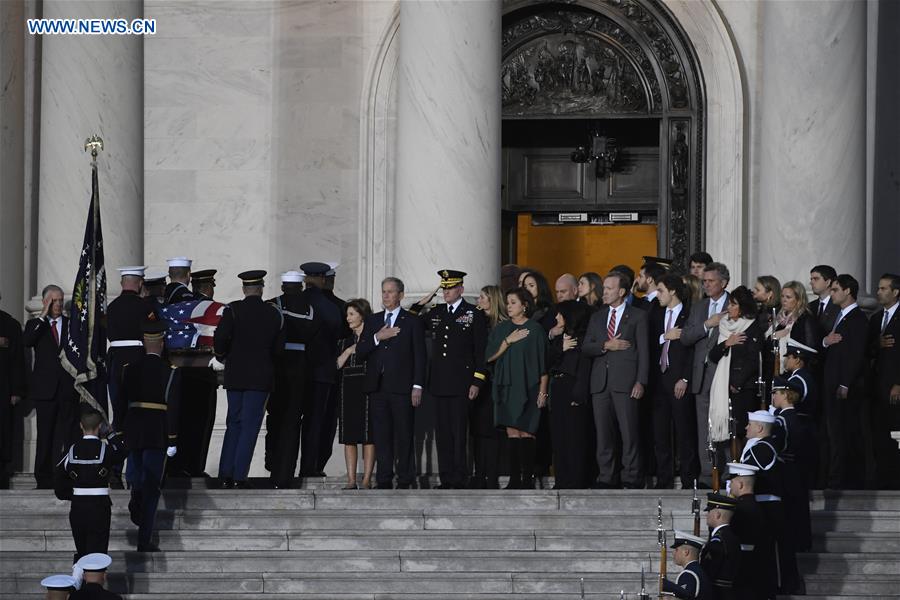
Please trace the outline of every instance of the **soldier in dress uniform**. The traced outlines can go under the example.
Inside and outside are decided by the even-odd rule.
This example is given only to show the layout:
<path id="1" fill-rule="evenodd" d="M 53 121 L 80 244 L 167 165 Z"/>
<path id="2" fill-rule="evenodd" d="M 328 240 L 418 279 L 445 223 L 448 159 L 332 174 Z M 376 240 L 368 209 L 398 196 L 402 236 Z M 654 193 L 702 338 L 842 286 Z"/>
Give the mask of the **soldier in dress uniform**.
<path id="1" fill-rule="evenodd" d="M 337 430 L 338 414 L 338 385 L 336 379 L 331 391 L 325 417 L 324 433 L 321 439 L 317 468 L 318 472 L 324 472 L 324 468 L 333 453 L 334 441 Z M 341 265 L 336 262 L 328 262 L 330 269 L 325 273 L 324 284 L 322 291 L 326 298 L 337 307 L 343 318 L 346 302 L 335 295 L 334 291 L 337 268 Z M 352 332 L 346 320 L 342 318 L 338 341 L 351 336 Z"/>
<path id="2" fill-rule="evenodd" d="M 799 401 L 795 407 L 797 411 L 810 417 L 817 423 L 820 415 L 819 391 L 816 377 L 810 368 L 818 354 L 817 350 L 793 340 L 789 340 L 786 351 L 784 363 L 785 369 L 784 375 L 788 378 L 797 380 L 802 389 Z"/>
<path id="3" fill-rule="evenodd" d="M 771 559 L 774 554 L 774 540 L 762 509 L 756 499 L 754 491 L 755 478 L 758 468 L 753 465 L 732 462 L 728 464 L 728 492 L 736 501 L 735 512 L 731 524 L 740 543 L 741 555 L 741 564 L 735 584 L 737 597 L 747 600 L 769 600 L 775 598 L 777 583 L 776 563 Z"/>
<path id="4" fill-rule="evenodd" d="M 141 296 L 146 266 L 132 266 L 118 268 L 121 279 L 121 294 L 109 304 L 107 311 L 107 337 L 109 344 L 107 359 L 108 370 L 107 375 L 109 399 L 112 409 L 111 424 L 118 433 L 123 431 L 123 421 L 127 407 L 120 394 L 122 368 L 124 364 L 137 361 L 143 356 L 143 324 L 150 314 L 156 314 L 156 306 L 153 298 Z M 114 487 L 121 488 L 121 464 L 113 469 L 112 479 Z M 125 478 L 130 481 L 131 469 L 129 465 Z"/>
<path id="5" fill-rule="evenodd" d="M 438 272 L 445 305 L 433 308 L 423 318 L 426 334 L 432 335 L 433 345 L 427 388 L 437 405 L 436 437 L 441 485 L 437 489 L 464 489 L 468 483 L 467 430 L 469 407 L 478 396 L 486 380 L 485 349 L 487 338 L 487 324 L 483 315 L 475 306 L 463 299 L 465 272 L 445 269 Z M 419 315 L 438 290 L 409 308 L 409 312 Z"/>
<path id="6" fill-rule="evenodd" d="M 219 477 L 224 488 L 250 488 L 247 478 L 254 449 L 264 415 L 266 402 L 274 384 L 275 359 L 284 350 L 283 319 L 276 307 L 263 302 L 262 297 L 266 272 L 262 270 L 240 272 L 245 299 L 232 302 L 225 309 L 214 335 L 214 349 L 217 361 L 224 364 L 224 386 L 227 390 L 228 408 L 225 434 L 219 464 Z"/>
<path id="7" fill-rule="evenodd" d="M 184 257 L 176 257 L 167 260 L 168 270 L 168 274 L 170 281 L 166 287 L 164 293 L 164 303 L 169 305 L 185 301 L 194 300 L 195 297 L 188 287 L 190 282 L 191 274 L 190 270 L 192 263 L 191 259 Z"/>
<path id="8" fill-rule="evenodd" d="M 45 600 L 69 600 L 71 594 L 77 590 L 82 585 L 81 580 L 72 575 L 56 574 L 43 578 L 40 585 L 46 589 Z"/>
<path id="9" fill-rule="evenodd" d="M 345 326 L 340 309 L 325 294 L 327 274 L 331 269 L 330 264 L 318 262 L 306 262 L 299 267 L 305 274 L 306 289 L 302 295 L 313 311 L 320 325 L 307 350 L 307 388 L 304 396 L 303 419 L 302 423 L 300 477 L 324 476 L 323 447 L 332 447 L 335 432 L 330 426 L 329 415 L 333 414 L 334 408 L 330 406 L 336 399 L 332 392 L 337 380 L 337 355 L 338 341 Z"/>
<path id="10" fill-rule="evenodd" d="M 291 486 L 297 464 L 300 445 L 300 439 L 307 371 L 307 346 L 314 338 L 320 325 L 313 310 L 302 293 L 304 275 L 297 271 L 287 271 L 281 275 L 281 285 L 282 295 L 268 301 L 279 310 L 284 320 L 284 351 L 275 361 L 275 383 L 268 407 L 266 445 L 266 465 L 271 474 L 272 485 L 276 488 L 286 488 Z"/>
<path id="11" fill-rule="evenodd" d="M 180 371 L 163 359 L 165 325 L 156 318 L 145 320 L 143 335 L 145 357 L 124 366 L 121 393 L 127 405 L 124 430 L 129 449 L 128 461 L 132 466 L 130 512 L 132 522 L 139 526 L 137 549 L 140 553 L 160 551 L 151 541 L 166 459 L 176 456 L 179 412 Z"/>
<path id="12" fill-rule="evenodd" d="M 733 586 L 740 569 L 741 554 L 739 540 L 730 525 L 737 504 L 735 499 L 716 493 L 708 493 L 707 514 L 707 523 L 710 530 L 709 540 L 703 547 L 700 554 L 700 566 L 712 583 L 715 598 L 721 600 L 736 600 L 738 596 Z"/>
<path id="13" fill-rule="evenodd" d="M 672 594 L 677 598 L 688 600 L 714 600 L 715 597 L 713 587 L 705 571 L 701 568 L 699 560 L 704 543 L 702 538 L 680 531 L 674 530 L 674 540 L 670 547 L 674 550 L 674 562 L 683 569 L 674 583 L 667 579 L 663 581 L 663 592 Z"/>
<path id="14" fill-rule="evenodd" d="M 9 488 L 10 465 L 12 461 L 13 407 L 20 402 L 25 395 L 27 375 L 22 326 L 16 319 L 4 311 L 0 310 L 0 489 Z"/>
<path id="15" fill-rule="evenodd" d="M 142 294 L 149 299 L 154 307 L 163 306 L 165 299 L 166 273 L 159 271 L 146 271 L 143 284 L 143 290 Z"/>
<path id="16" fill-rule="evenodd" d="M 802 592 L 804 586 L 797 567 L 795 551 L 785 524 L 785 515 L 783 502 L 784 490 L 782 463 L 778 459 L 778 447 L 783 444 L 773 433 L 776 416 L 766 411 L 759 410 L 748 414 L 748 423 L 745 429 L 747 441 L 741 455 L 740 462 L 758 467 L 755 486 L 756 499 L 760 503 L 774 536 L 776 547 L 776 556 L 772 558 L 778 560 L 778 594 Z"/>
<path id="17" fill-rule="evenodd" d="M 82 571 L 83 582 L 78 590 L 69 595 L 69 600 L 122 600 L 121 596 L 106 589 L 106 572 L 112 561 L 111 557 L 104 553 L 93 553 L 81 558 L 75 566 Z"/>
<path id="18" fill-rule="evenodd" d="M 126 448 L 122 436 L 113 431 L 104 437 L 101 433 L 102 415 L 92 409 L 85 409 L 81 416 L 80 425 L 84 436 L 72 446 L 57 466 L 54 488 L 57 498 L 71 501 L 69 518 L 76 550 L 75 560 L 93 552 L 106 552 L 108 547 L 111 513 L 111 502 L 109 496 L 109 480 L 114 465 L 121 465 L 125 458 Z"/>
<path id="19" fill-rule="evenodd" d="M 817 446 L 815 426 L 810 417 L 798 412 L 795 408 L 803 392 L 802 381 L 798 378 L 776 377 L 773 382 L 772 403 L 776 410 L 775 437 L 781 441 L 781 445 L 778 449 L 778 456 L 781 463 L 784 495 L 783 501 L 789 536 L 796 551 L 803 552 L 808 551 L 812 545 L 811 522 L 809 502 L 809 492 L 815 471 L 809 469 L 810 463 L 814 464 L 817 456 Z"/>

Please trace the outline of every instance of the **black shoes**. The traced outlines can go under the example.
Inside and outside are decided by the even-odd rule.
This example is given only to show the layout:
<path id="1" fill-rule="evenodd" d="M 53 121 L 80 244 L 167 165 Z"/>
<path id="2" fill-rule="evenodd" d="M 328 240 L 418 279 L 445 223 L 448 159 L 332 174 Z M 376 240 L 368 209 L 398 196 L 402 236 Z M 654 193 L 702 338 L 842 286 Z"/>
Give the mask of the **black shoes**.
<path id="1" fill-rule="evenodd" d="M 155 552 L 159 552 L 161 551 L 159 547 L 151 543 L 146 544 L 138 544 L 137 551 L 140 552 L 147 552 L 151 553 Z"/>
<path id="2" fill-rule="evenodd" d="M 235 483 L 233 479 L 229 478 L 224 478 L 221 482 L 221 488 L 224 489 L 232 489 L 235 487 Z"/>
<path id="3" fill-rule="evenodd" d="M 241 481 L 235 481 L 233 485 L 235 489 L 255 489 L 255 486 L 247 480 Z"/>

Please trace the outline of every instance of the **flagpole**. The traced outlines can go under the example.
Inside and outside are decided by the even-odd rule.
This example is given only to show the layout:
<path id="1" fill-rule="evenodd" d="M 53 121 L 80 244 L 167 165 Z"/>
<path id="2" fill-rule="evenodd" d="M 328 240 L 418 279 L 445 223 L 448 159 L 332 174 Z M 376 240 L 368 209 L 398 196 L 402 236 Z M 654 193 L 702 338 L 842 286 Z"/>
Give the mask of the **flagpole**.
<path id="1" fill-rule="evenodd" d="M 96 309 L 94 305 L 97 301 L 97 278 L 96 274 L 90 278 L 90 297 L 93 301 L 88 312 L 88 341 L 87 348 L 88 356 L 86 360 L 90 368 L 97 369 L 91 362 L 90 354 L 94 343 L 93 334 L 95 330 L 96 314 Z M 103 150 L 104 146 L 102 138 L 98 135 L 94 134 L 85 141 L 84 150 L 90 151 L 91 157 L 92 178 L 92 190 L 96 191 L 97 187 L 93 182 L 98 176 L 97 159 L 99 152 Z M 99 194 L 93 193 L 91 202 L 92 210 L 92 219 L 91 262 L 92 268 L 96 268 L 97 239 L 99 216 Z M 94 398 L 93 406 L 109 421 L 109 415 L 101 407 L 98 400 Z M 105 340 L 99 342 L 105 344 Z"/>

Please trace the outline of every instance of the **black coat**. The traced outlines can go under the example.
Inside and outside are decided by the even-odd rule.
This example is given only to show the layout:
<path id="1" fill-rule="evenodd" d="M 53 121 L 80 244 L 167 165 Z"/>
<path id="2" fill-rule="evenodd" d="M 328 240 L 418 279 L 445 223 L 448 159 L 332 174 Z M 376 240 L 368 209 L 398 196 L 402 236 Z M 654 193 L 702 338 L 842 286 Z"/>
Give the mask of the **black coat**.
<path id="1" fill-rule="evenodd" d="M 740 541 L 730 525 L 723 525 L 712 535 L 701 551 L 700 558 L 700 564 L 716 590 L 716 598 L 734 598 L 733 585 L 739 573 L 741 558 Z"/>
<path id="2" fill-rule="evenodd" d="M 165 287 L 164 298 L 164 302 L 168 305 L 180 302 L 193 300 L 197 299 L 193 292 L 185 285 L 179 282 L 171 282 Z"/>
<path id="3" fill-rule="evenodd" d="M 50 400 L 54 398 L 58 386 L 65 386 L 71 389 L 75 381 L 62 366 L 59 355 L 61 348 L 65 346 L 68 340 L 68 317 L 62 316 L 62 331 L 59 347 L 55 341 L 51 330 L 49 317 L 31 319 L 26 324 L 23 336 L 23 341 L 26 347 L 34 348 L 34 361 L 29 386 L 29 397 L 36 400 Z"/>
<path id="4" fill-rule="evenodd" d="M 821 348 L 822 339 L 825 335 L 818 319 L 811 313 L 803 313 L 797 317 L 791 330 L 790 338 L 800 343 L 817 350 Z M 778 327 L 777 331 L 784 328 Z"/>
<path id="5" fill-rule="evenodd" d="M 867 335 L 867 355 L 870 362 L 870 371 L 871 375 L 867 380 L 873 386 L 872 393 L 880 397 L 888 393 L 893 385 L 900 385 L 900 307 L 898 307 L 889 321 L 883 334 L 880 330 L 884 316 L 884 308 L 876 312 L 869 319 Z M 894 347 L 881 348 L 880 341 L 882 336 L 894 336 Z"/>
<path id="6" fill-rule="evenodd" d="M 828 302 L 821 316 L 819 313 L 819 308 L 821 301 L 819 298 L 809 303 L 809 309 L 812 315 L 816 316 L 819 322 L 821 330 L 826 333 L 831 331 L 837 317 L 840 312 L 840 308 L 831 301 Z"/>
<path id="7" fill-rule="evenodd" d="M 302 294 L 303 298 L 313 309 L 318 328 L 312 340 L 307 346 L 307 367 L 313 381 L 320 383 L 332 384 L 337 381 L 337 368 L 336 364 L 338 344 L 342 336 L 344 321 L 341 312 L 336 303 L 331 300 L 324 291 L 313 286 L 309 286 Z"/>
<path id="8" fill-rule="evenodd" d="M 859 389 L 863 382 L 865 371 L 866 347 L 866 339 L 868 331 L 868 322 L 862 310 L 857 307 L 846 315 L 837 325 L 835 332 L 842 336 L 842 340 L 838 343 L 829 346 L 825 360 L 824 371 L 824 387 L 823 394 L 829 396 L 834 395 L 838 386 L 846 386 L 848 390 Z"/>
<path id="9" fill-rule="evenodd" d="M 720 359 L 730 352 L 731 356 L 729 379 L 729 385 L 740 391 L 746 390 L 753 386 L 759 373 L 759 354 L 764 346 L 764 332 L 757 320 L 743 332 L 747 336 L 744 342 L 727 348 L 724 341 L 715 345 L 709 352 L 709 362 L 718 363 Z"/>
<path id="10" fill-rule="evenodd" d="M 397 394 L 410 394 L 414 385 L 425 387 L 426 356 L 424 326 L 419 318 L 401 308 L 392 326 L 400 328 L 400 333 L 395 337 L 375 344 L 374 335 L 384 327 L 385 312 L 381 311 L 367 318 L 356 349 L 357 357 L 366 361 L 366 377 L 364 387 L 365 392 L 374 392 L 378 391 Z"/>
<path id="11" fill-rule="evenodd" d="M 817 419 L 820 413 L 821 407 L 819 386 L 818 379 L 805 367 L 792 372 L 787 375 L 789 379 L 799 379 L 805 390 L 805 394 L 801 395 L 801 400 L 796 406 L 796 410 L 801 413 Z"/>
<path id="12" fill-rule="evenodd" d="M 126 364 L 123 368 L 121 395 L 123 394 L 127 410 L 124 422 L 125 440 L 130 450 L 159 449 L 177 445 L 179 410 L 180 370 L 171 366 L 158 355 L 148 354 L 135 363 Z"/>
<path id="13" fill-rule="evenodd" d="M 428 389 L 431 394 L 443 396 L 467 396 L 470 385 L 483 386 L 487 378 L 487 370 L 485 360 L 485 350 L 487 339 L 487 327 L 485 315 L 474 306 L 463 299 L 451 317 L 447 305 L 437 305 L 422 317 L 425 330 L 430 333 L 433 341 L 430 369 L 428 376 Z"/>
<path id="14" fill-rule="evenodd" d="M 277 308 L 264 302 L 257 296 L 248 296 L 243 300 L 235 301 L 227 305 L 214 335 L 214 350 L 218 359 L 225 363 L 224 380 L 224 388 L 231 390 L 271 391 L 274 379 L 274 363 L 276 356 L 283 352 L 284 338 L 281 315 Z"/>
<path id="15" fill-rule="evenodd" d="M 80 589 L 71 593 L 68 600 L 122 600 L 121 596 L 103 588 L 100 584 L 92 583 L 84 583 Z"/>
<path id="16" fill-rule="evenodd" d="M 156 302 L 154 298 L 140 296 L 135 292 L 123 291 L 121 295 L 110 303 L 107 310 L 107 317 L 106 332 L 108 341 L 133 340 L 142 341 L 144 323 L 150 314 L 155 312 Z"/>
<path id="17" fill-rule="evenodd" d="M 688 600 L 715 600 L 715 595 L 713 587 L 708 577 L 698 561 L 694 561 L 687 564 L 677 578 L 675 582 L 671 582 L 667 578 L 664 582 L 663 591 L 671 593 L 677 598 Z"/>
<path id="18" fill-rule="evenodd" d="M 12 413 L 11 396 L 25 397 L 27 373 L 21 326 L 19 322 L 6 312 L 0 310 L 0 463 L 9 461 L 12 457 Z"/>
<path id="19" fill-rule="evenodd" d="M 650 362 L 650 370 L 654 377 L 668 392 L 672 393 L 677 382 L 681 379 L 690 380 L 693 369 L 693 347 L 684 345 L 680 340 L 670 341 L 667 355 L 669 365 L 665 373 L 662 373 L 660 364 L 662 353 L 663 345 L 659 343 L 660 338 L 665 332 L 666 309 L 662 308 L 662 318 L 654 318 L 653 331 L 650 336 L 652 345 L 655 349 L 654 357 L 656 362 Z M 672 326 L 674 328 L 683 328 L 689 316 L 689 311 L 687 306 L 683 304 L 680 313 Z"/>

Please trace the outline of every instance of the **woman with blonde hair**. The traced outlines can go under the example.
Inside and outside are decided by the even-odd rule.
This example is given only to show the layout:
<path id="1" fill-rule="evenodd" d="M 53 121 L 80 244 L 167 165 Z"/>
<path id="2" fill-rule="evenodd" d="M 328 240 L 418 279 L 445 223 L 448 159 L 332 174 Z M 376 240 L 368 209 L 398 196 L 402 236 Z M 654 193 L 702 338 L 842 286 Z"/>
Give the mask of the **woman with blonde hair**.
<path id="1" fill-rule="evenodd" d="M 774 336 L 779 342 L 779 353 L 783 364 L 787 348 L 788 340 L 793 340 L 812 348 L 818 348 L 824 335 L 817 318 L 809 311 L 806 290 L 804 285 L 798 281 L 788 281 L 781 289 L 781 309 L 776 316 L 775 331 Z"/>
<path id="2" fill-rule="evenodd" d="M 682 276 L 682 280 L 687 288 L 688 292 L 688 297 L 682 300 L 687 307 L 703 299 L 703 294 L 701 279 L 692 274 L 686 274 Z"/>

